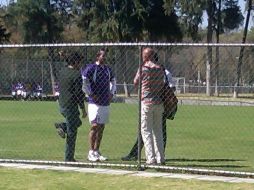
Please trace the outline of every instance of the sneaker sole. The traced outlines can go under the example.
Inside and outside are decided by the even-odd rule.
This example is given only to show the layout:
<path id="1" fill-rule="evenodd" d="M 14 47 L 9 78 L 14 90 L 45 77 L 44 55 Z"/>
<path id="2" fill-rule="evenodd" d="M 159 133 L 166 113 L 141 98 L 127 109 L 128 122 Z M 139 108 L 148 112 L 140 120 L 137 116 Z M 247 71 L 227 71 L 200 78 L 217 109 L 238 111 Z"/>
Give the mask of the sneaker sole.
<path id="1" fill-rule="evenodd" d="M 98 159 L 95 160 L 87 158 L 88 161 L 93 162 L 97 162 L 101 160 Z"/>
<path id="2" fill-rule="evenodd" d="M 107 158 L 102 157 L 104 158 L 99 158 L 99 161 L 107 161 L 109 159 Z"/>
<path id="3" fill-rule="evenodd" d="M 65 138 L 65 134 L 63 130 L 64 129 L 58 128 L 57 127 L 57 132 L 60 137 L 64 139 Z"/>

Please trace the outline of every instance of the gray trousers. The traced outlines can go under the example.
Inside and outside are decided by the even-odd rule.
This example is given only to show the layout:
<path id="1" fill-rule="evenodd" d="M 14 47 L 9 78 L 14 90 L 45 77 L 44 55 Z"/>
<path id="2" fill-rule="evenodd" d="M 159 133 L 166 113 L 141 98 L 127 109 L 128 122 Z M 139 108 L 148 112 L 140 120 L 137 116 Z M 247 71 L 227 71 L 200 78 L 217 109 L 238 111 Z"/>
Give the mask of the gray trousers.
<path id="1" fill-rule="evenodd" d="M 77 134 L 77 130 L 80 125 L 81 127 L 82 122 L 79 117 L 80 115 L 79 111 L 78 106 L 74 106 L 72 107 L 64 108 L 60 107 L 60 110 L 61 114 L 65 117 L 65 122 L 61 123 L 61 126 L 63 130 L 67 135 L 66 139 L 65 154 L 65 161 L 73 161 L 74 159 L 75 149 Z"/>

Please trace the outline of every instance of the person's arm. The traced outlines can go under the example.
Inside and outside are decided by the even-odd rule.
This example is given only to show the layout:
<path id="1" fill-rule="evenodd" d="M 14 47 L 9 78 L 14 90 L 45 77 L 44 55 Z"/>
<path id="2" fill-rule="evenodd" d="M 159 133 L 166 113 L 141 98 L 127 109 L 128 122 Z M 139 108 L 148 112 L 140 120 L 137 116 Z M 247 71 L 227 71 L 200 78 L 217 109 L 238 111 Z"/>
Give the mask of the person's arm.
<path id="1" fill-rule="evenodd" d="M 175 92 L 175 82 L 172 76 L 172 75 L 169 70 L 165 69 L 165 71 L 167 79 L 168 84 Z"/>
<path id="2" fill-rule="evenodd" d="M 110 91 L 109 94 L 110 92 L 109 98 L 110 102 L 116 93 L 116 80 L 112 71 L 110 67 L 108 67 L 109 77 L 110 75 L 110 82 L 109 80 L 110 84 Z"/>
<path id="3" fill-rule="evenodd" d="M 110 82 L 110 93 L 113 95 L 117 94 L 116 93 L 116 79 L 114 78 L 112 78 Z"/>
<path id="4" fill-rule="evenodd" d="M 82 90 L 82 79 L 81 77 L 74 83 L 77 85 L 75 89 L 76 89 L 76 92 L 74 92 L 76 95 L 78 105 L 82 112 L 82 118 L 84 118 L 88 115 L 87 114 L 85 107 L 85 94 Z"/>
<path id="5" fill-rule="evenodd" d="M 109 67 L 110 77 L 110 92 L 113 96 L 114 95 L 116 94 L 116 79 L 111 69 Z"/>
<path id="6" fill-rule="evenodd" d="M 90 96 L 92 92 L 91 91 L 91 87 L 89 86 L 91 86 L 89 74 L 90 73 L 89 68 L 90 67 L 86 67 L 85 69 L 81 71 L 82 77 L 82 91 L 89 96 Z"/>
<path id="7" fill-rule="evenodd" d="M 134 81 L 134 86 L 137 87 L 139 83 L 140 76 L 139 73 L 139 68 L 135 76 Z"/>
<path id="8" fill-rule="evenodd" d="M 91 91 L 89 79 L 85 77 L 81 77 L 83 78 L 82 87 L 82 91 L 89 96 L 91 95 Z"/>

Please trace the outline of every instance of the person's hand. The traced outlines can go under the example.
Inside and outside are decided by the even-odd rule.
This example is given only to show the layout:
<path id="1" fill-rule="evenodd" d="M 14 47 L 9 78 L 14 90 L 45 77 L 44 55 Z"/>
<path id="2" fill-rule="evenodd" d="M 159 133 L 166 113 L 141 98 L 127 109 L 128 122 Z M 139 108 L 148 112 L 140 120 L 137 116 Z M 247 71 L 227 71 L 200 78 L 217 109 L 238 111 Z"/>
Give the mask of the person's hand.
<path id="1" fill-rule="evenodd" d="M 109 96 L 109 100 L 110 102 L 113 98 L 113 94 L 110 94 Z"/>
<path id="2" fill-rule="evenodd" d="M 97 96 L 95 95 L 91 95 L 92 98 L 94 102 L 97 102 Z"/>
<path id="3" fill-rule="evenodd" d="M 82 109 L 82 118 L 86 118 L 87 117 L 87 113 L 85 109 L 86 108 Z"/>

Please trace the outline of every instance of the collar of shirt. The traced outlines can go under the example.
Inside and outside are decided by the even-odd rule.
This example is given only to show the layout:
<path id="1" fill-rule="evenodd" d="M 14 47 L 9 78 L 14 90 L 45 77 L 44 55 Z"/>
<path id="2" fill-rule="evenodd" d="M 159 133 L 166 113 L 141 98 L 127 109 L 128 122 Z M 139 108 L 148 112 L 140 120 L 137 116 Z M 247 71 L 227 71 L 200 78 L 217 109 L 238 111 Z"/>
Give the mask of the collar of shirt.
<path id="1" fill-rule="evenodd" d="M 99 66 L 104 69 L 105 65 L 104 64 L 100 64 L 97 60 L 95 63 L 98 67 Z"/>
<path id="2" fill-rule="evenodd" d="M 151 61 L 146 61 L 148 62 L 145 62 L 144 66 L 152 68 L 154 67 L 158 67 L 160 66 Z"/>

